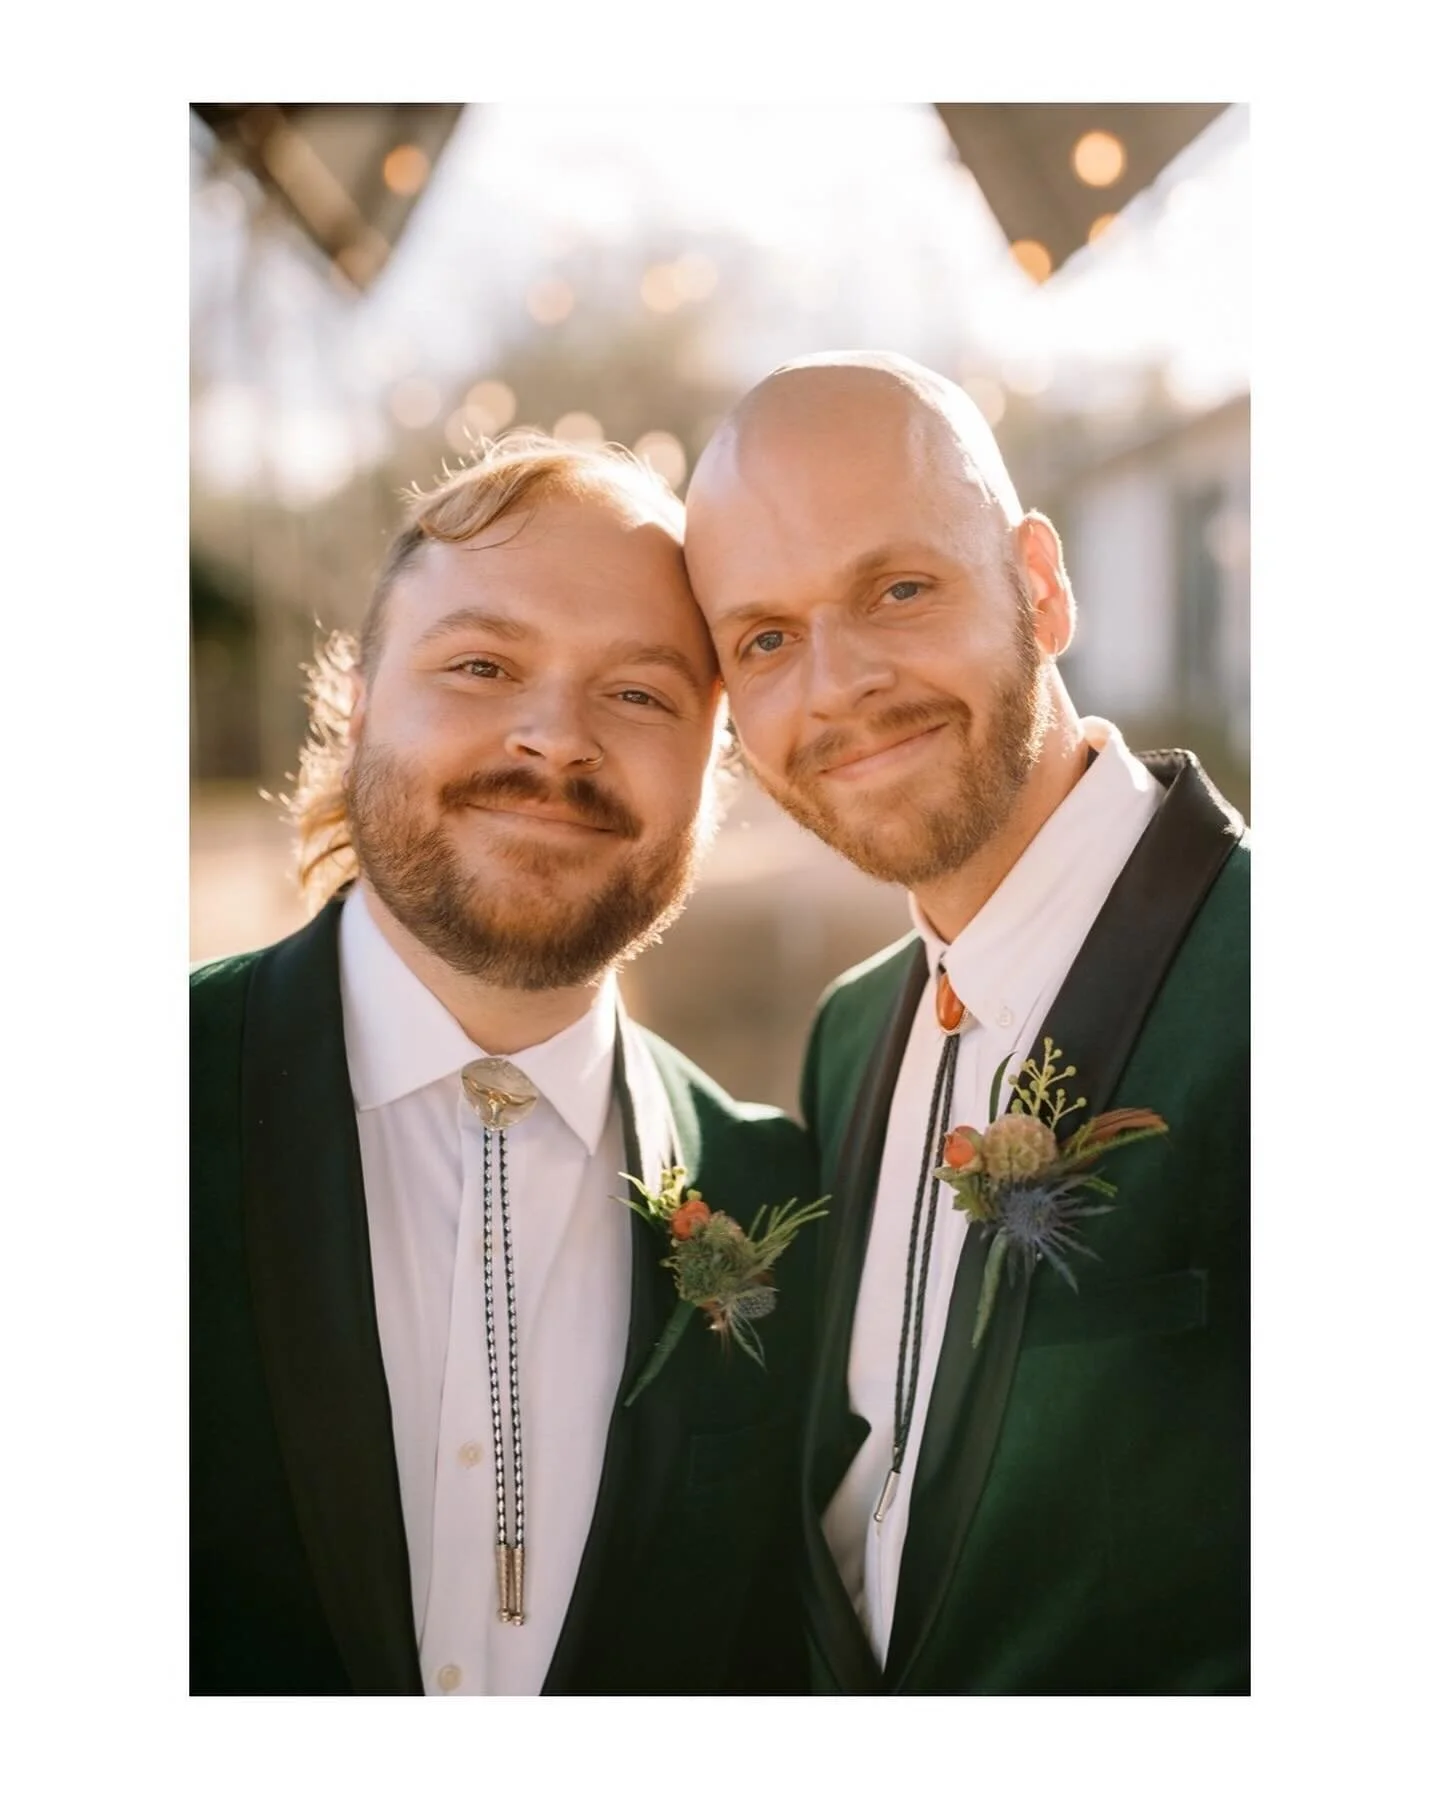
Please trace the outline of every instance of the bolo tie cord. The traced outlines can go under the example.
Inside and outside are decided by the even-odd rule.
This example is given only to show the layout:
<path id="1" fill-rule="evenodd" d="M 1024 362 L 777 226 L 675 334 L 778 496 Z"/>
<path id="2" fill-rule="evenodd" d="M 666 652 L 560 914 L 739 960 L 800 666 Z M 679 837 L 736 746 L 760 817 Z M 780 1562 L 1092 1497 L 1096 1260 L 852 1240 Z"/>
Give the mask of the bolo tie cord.
<path id="1" fill-rule="evenodd" d="M 952 991 L 941 963 L 936 998 L 938 1018 L 947 1031 L 935 1078 L 912 1214 L 906 1266 L 906 1285 L 896 1378 L 892 1461 L 872 1519 L 880 1525 L 893 1499 L 907 1449 L 918 1390 L 926 1290 L 939 1201 L 940 1181 L 934 1174 L 940 1158 L 940 1142 L 952 1104 L 958 1054 L 958 1030 L 966 1012 Z"/>

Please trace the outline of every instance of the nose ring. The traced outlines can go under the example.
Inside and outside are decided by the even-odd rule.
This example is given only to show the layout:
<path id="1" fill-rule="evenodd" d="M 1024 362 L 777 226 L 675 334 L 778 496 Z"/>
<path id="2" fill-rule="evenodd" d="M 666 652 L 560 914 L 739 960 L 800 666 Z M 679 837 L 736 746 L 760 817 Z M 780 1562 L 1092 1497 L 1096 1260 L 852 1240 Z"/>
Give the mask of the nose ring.
<path id="1" fill-rule="evenodd" d="M 577 758 L 573 764 L 584 767 L 597 767 L 604 760 L 604 751 L 602 750 L 591 756 Z"/>

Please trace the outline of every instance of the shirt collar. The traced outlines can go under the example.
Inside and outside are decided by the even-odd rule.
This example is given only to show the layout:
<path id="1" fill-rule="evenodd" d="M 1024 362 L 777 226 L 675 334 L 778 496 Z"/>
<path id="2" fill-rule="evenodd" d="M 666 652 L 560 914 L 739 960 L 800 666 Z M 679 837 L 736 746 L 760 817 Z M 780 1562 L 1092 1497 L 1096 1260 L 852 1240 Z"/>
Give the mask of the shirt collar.
<path id="1" fill-rule="evenodd" d="M 979 1023 L 1002 1032 L 1028 1013 L 1051 978 L 1057 954 L 1069 952 L 1068 916 L 1086 929 L 1155 810 L 1161 792 L 1157 780 L 1127 748 L 1119 731 L 1102 718 L 1086 717 L 1081 725 L 1095 758 L 972 921 L 948 944 L 938 935 L 911 894 L 908 899 L 912 921 L 924 945 L 932 980 L 942 956 L 952 988 Z"/>
<path id="2" fill-rule="evenodd" d="M 339 957 L 346 1048 L 353 1094 L 358 1110 L 375 1109 L 394 1102 L 440 1080 L 456 1078 L 464 1065 L 487 1052 L 471 1040 L 448 1010 L 400 958 L 377 926 L 358 885 L 345 898 L 339 928 Z M 538 1045 L 504 1056 L 523 1071 L 592 1155 L 598 1149 L 611 1105 L 617 1002 L 613 975 L 607 975 L 587 1013 L 565 1030 Z"/>

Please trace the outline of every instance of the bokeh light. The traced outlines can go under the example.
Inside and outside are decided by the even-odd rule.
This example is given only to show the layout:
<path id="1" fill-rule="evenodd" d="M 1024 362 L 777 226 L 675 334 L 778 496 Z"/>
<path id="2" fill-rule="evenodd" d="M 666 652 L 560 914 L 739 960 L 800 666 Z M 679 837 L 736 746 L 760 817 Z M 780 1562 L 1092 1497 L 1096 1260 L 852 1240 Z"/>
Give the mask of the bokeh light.
<path id="1" fill-rule="evenodd" d="M 548 277 L 533 284 L 527 295 L 526 304 L 529 314 L 536 322 L 546 326 L 560 323 L 572 313 L 575 303 L 575 293 L 566 281 L 555 277 Z"/>
<path id="2" fill-rule="evenodd" d="M 1022 239 L 1010 244 L 1010 252 L 1016 263 L 1037 283 L 1042 283 L 1048 279 L 1052 271 L 1053 261 L 1048 249 L 1041 243 L 1032 239 Z"/>
<path id="3" fill-rule="evenodd" d="M 484 380 L 472 386 L 466 395 L 465 409 L 471 416 L 479 434 L 492 437 L 507 427 L 515 420 L 517 406 L 516 395 L 508 385 L 499 380 Z"/>
<path id="4" fill-rule="evenodd" d="M 665 263 L 652 266 L 645 271 L 640 283 L 640 294 L 643 302 L 650 310 L 662 313 L 676 311 L 684 301 L 685 295 L 674 264 Z"/>
<path id="5" fill-rule="evenodd" d="M 404 144 L 391 150 L 384 160 L 382 172 L 386 185 L 392 192 L 404 196 L 413 196 L 424 186 L 429 174 L 430 166 L 428 157 L 416 145 Z"/>
<path id="6" fill-rule="evenodd" d="M 580 444 L 600 444 L 606 439 L 601 421 L 588 412 L 576 410 L 567 412 L 557 419 L 550 433 L 559 441 Z"/>
<path id="7" fill-rule="evenodd" d="M 1078 179 L 1090 186 L 1101 187 L 1113 185 L 1123 173 L 1126 165 L 1126 155 L 1122 142 L 1112 134 L 1104 131 L 1093 131 L 1081 136 L 1072 150 L 1072 167 Z"/>
<path id="8" fill-rule="evenodd" d="M 999 381 L 986 374 L 971 374 L 960 383 L 992 428 L 998 426 L 1005 414 L 1007 401 L 1004 389 Z"/>
<path id="9" fill-rule="evenodd" d="M 397 423 L 403 428 L 411 430 L 423 429 L 435 421 L 441 409 L 442 397 L 434 382 L 424 377 L 416 376 L 399 381 L 390 392 L 390 410 Z"/>
<path id="10" fill-rule="evenodd" d="M 688 461 L 684 447 L 672 433 L 657 430 L 645 433 L 634 443 L 634 453 L 672 487 L 678 489 L 686 476 Z"/>

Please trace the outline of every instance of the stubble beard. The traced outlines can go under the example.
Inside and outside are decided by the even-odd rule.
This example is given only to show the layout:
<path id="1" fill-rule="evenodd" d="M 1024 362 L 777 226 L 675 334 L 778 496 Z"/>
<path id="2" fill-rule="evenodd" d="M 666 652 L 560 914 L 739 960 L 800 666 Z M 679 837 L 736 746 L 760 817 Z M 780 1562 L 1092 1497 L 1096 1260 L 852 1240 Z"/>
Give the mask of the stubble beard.
<path id="1" fill-rule="evenodd" d="M 639 840 L 642 826 L 627 806 L 586 777 L 550 781 L 523 766 L 475 776 L 440 788 L 441 821 L 427 824 L 426 786 L 393 751 L 368 746 L 361 740 L 344 784 L 351 840 L 360 869 L 395 920 L 453 971 L 491 985 L 533 992 L 587 985 L 657 940 L 681 911 L 693 887 L 700 853 L 710 830 L 707 810 L 678 833 L 648 849 L 629 849 L 605 880 L 566 898 L 557 887 L 568 880 L 584 848 L 557 853 L 540 844 L 497 843 L 493 868 L 471 869 L 463 862 L 443 819 L 487 798 L 511 797 L 569 804 L 580 819 L 604 824 L 627 841 Z"/>
<path id="2" fill-rule="evenodd" d="M 944 725 L 957 745 L 943 781 L 927 768 L 926 788 L 943 785 L 940 798 L 919 796 L 901 780 L 842 808 L 825 788 L 822 766 L 857 742 L 854 730 L 830 730 L 790 756 L 782 779 L 769 778 L 752 764 L 757 782 L 798 822 L 868 875 L 912 890 L 957 871 L 998 834 L 1012 814 L 1036 764 L 1051 717 L 1051 704 L 1027 603 L 1021 613 L 1011 668 L 993 692 L 988 732 L 977 743 L 974 710 L 960 699 L 933 699 L 896 705 L 866 720 L 873 738 L 882 739 Z"/>

